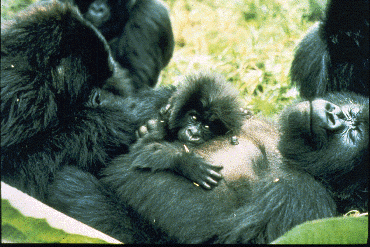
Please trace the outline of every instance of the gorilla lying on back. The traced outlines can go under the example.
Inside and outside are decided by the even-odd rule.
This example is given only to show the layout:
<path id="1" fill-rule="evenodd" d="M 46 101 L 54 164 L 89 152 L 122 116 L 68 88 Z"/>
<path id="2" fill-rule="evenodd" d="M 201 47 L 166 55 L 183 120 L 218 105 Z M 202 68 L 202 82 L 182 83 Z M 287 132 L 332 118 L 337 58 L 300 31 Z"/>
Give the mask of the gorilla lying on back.
<path id="1" fill-rule="evenodd" d="M 64 165 L 71 165 L 97 176 L 101 168 L 117 155 L 128 151 L 128 147 L 136 140 L 135 131 L 150 118 L 157 117 L 155 113 L 168 99 L 173 90 L 150 91 L 140 94 L 136 98 L 132 96 L 124 98 L 116 95 L 106 89 L 125 94 L 130 81 L 127 71 L 121 70 L 111 57 L 109 47 L 103 36 L 71 6 L 57 3 L 40 6 L 35 5 L 26 10 L 13 20 L 7 23 L 2 23 L 1 38 L 1 180 L 17 188 L 40 200 L 44 201 L 48 185 L 53 181 L 55 173 Z"/>
<path id="2" fill-rule="evenodd" d="M 292 81 L 298 84 L 300 91 L 302 97 L 311 99 L 317 96 L 322 96 L 328 91 L 339 91 L 348 90 L 362 95 L 369 96 L 369 7 L 369 0 L 359 0 L 355 1 L 341 0 L 331 0 L 327 7 L 324 20 L 312 28 L 310 32 L 301 41 L 295 54 L 291 69 L 291 73 Z"/>
<path id="3" fill-rule="evenodd" d="M 161 1 L 157 0 L 58 0 L 62 2 L 68 2 L 76 5 L 79 9 L 85 18 L 98 28 L 109 43 L 113 56 L 120 64 L 124 68 L 129 70 L 133 85 L 137 89 L 147 86 L 153 87 L 157 82 L 160 72 L 169 62 L 173 54 L 174 48 L 174 40 L 171 23 L 167 9 Z"/>
<path id="4" fill-rule="evenodd" d="M 102 180 L 105 185 L 96 186 L 97 180 L 75 171 L 73 167 L 67 167 L 60 173 L 51 193 L 55 204 L 63 205 L 75 217 L 86 221 L 93 226 L 123 241 L 125 230 L 119 231 L 122 221 L 122 207 L 128 206 L 145 220 L 138 224 L 153 227 L 163 233 L 151 232 L 141 228 L 148 235 L 147 242 L 207 243 L 269 243 L 300 223 L 311 220 L 340 215 L 352 208 L 367 212 L 368 194 L 368 175 L 369 99 L 352 93 L 333 93 L 321 98 L 296 104 L 286 109 L 281 115 L 280 130 L 267 122 L 253 117 L 247 120 L 236 135 L 237 143 L 233 137 L 234 133 L 229 133 L 206 142 L 189 148 L 214 166 L 223 166 L 222 174 L 224 179 L 211 191 L 195 186 L 190 180 L 166 170 L 153 171 L 139 168 L 142 162 L 139 149 L 115 160 L 104 171 L 105 176 Z M 153 132 L 161 131 L 162 124 L 152 126 L 141 133 L 144 139 Z M 76 185 L 70 194 L 62 192 L 69 186 L 66 181 L 74 181 Z M 155 147 L 150 154 L 147 149 L 142 149 L 145 154 L 155 156 Z M 101 208 L 106 209 L 103 216 L 99 212 Z M 156 163 L 150 163 L 146 166 L 156 167 Z"/>

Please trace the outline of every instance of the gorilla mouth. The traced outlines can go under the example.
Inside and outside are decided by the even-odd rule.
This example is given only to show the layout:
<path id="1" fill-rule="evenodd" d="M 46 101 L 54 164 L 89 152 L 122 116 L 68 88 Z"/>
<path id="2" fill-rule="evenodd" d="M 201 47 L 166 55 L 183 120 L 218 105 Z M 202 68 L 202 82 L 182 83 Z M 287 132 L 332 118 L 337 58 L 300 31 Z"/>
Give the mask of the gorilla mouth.
<path id="1" fill-rule="evenodd" d="M 299 114 L 295 120 L 294 122 L 297 124 L 302 131 L 302 133 L 307 133 L 304 135 L 307 142 L 312 143 L 312 146 L 316 146 L 317 143 L 323 141 L 327 139 L 327 134 L 325 129 L 320 126 L 315 118 L 315 109 L 313 105 L 311 100 L 307 101 L 304 101 L 298 104 L 295 108 Z"/>
<path id="2" fill-rule="evenodd" d="M 197 144 L 195 145 L 202 144 L 204 142 L 202 138 L 199 136 L 192 136 L 191 138 L 190 136 L 188 142 L 191 144 Z"/>
<path id="3" fill-rule="evenodd" d="M 193 142 L 197 142 L 200 141 L 201 138 L 198 136 L 199 137 L 195 136 L 189 136 L 189 141 Z"/>

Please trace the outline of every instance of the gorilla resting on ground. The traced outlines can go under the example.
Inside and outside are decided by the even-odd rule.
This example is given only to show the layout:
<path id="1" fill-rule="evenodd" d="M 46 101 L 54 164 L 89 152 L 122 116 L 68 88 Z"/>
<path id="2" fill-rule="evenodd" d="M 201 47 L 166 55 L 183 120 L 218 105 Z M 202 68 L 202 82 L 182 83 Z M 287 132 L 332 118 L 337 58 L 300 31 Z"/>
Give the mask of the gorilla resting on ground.
<path id="1" fill-rule="evenodd" d="M 297 83 L 300 88 L 300 92 L 302 97 L 311 99 L 317 96 L 322 96 L 328 91 L 339 91 L 348 90 L 362 95 L 369 96 L 369 0 L 359 0 L 355 1 L 341 0 L 331 0 L 327 7 L 325 19 L 317 25 L 313 27 L 300 43 L 297 49 L 291 68 L 291 77 L 293 82 Z"/>
<path id="2" fill-rule="evenodd" d="M 281 114 L 280 131 L 271 124 L 253 117 L 247 120 L 237 135 L 237 146 L 232 133 L 189 148 L 192 152 L 196 152 L 212 165 L 225 167 L 221 172 L 224 177 L 218 186 L 209 191 L 194 185 L 191 181 L 168 170 L 137 169 L 143 160 L 138 150 L 115 160 L 105 171 L 104 186 L 88 174 L 76 173 L 74 167 L 67 167 L 58 175 L 51 194 L 55 203 L 67 207 L 70 214 L 119 239 L 124 242 L 125 228 L 119 231 L 124 222 L 122 208 L 129 206 L 145 220 L 141 225 L 151 225 L 167 234 L 157 235 L 142 228 L 150 237 L 147 242 L 210 243 L 268 243 L 280 236 L 293 227 L 305 221 L 340 215 L 351 209 L 367 211 L 368 193 L 368 172 L 369 155 L 368 151 L 369 129 L 369 99 L 352 93 L 335 93 L 310 101 L 304 101 L 288 108 Z M 143 137 L 162 128 L 159 123 L 142 132 Z M 70 194 L 63 193 L 66 189 Z M 148 149 L 141 149 L 146 153 Z M 234 140 L 232 145 L 230 138 Z M 104 214 L 100 212 L 104 208 Z"/>
<path id="3" fill-rule="evenodd" d="M 72 3 L 77 6 L 85 18 L 100 30 L 111 46 L 113 56 L 124 68 L 129 70 L 134 86 L 137 90 L 147 85 L 153 87 L 157 82 L 160 72 L 169 62 L 173 54 L 174 46 L 174 40 L 171 23 L 167 9 L 161 1 L 157 0 L 60 0 L 58 1 Z"/>
<path id="4" fill-rule="evenodd" d="M 156 117 L 155 113 L 168 99 L 173 90 L 151 91 L 143 92 L 136 97 L 123 98 L 115 95 L 106 89 L 124 93 L 128 84 L 127 73 L 118 67 L 111 57 L 109 47 L 102 35 L 73 8 L 63 4 L 54 3 L 46 6 L 32 6 L 18 17 L 10 22 L 2 24 L 1 37 L 1 180 L 44 202 L 48 185 L 53 181 L 55 173 L 64 165 L 72 165 L 95 176 L 114 156 L 128 152 L 128 146 L 136 140 L 135 131 L 150 118 Z"/>

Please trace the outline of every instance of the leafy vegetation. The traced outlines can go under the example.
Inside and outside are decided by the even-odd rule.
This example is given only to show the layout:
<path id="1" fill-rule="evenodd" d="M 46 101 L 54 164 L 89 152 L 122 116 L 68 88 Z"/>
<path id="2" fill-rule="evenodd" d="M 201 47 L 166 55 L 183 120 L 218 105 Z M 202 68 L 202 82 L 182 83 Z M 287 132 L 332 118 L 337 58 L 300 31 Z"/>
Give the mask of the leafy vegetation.
<path id="1" fill-rule="evenodd" d="M 309 14 L 309 5 L 307 1 L 259 0 L 170 0 L 166 2 L 170 8 L 176 42 L 175 54 L 169 65 L 162 74 L 163 78 L 162 84 L 168 84 L 175 83 L 182 76 L 200 70 L 209 70 L 221 73 L 238 88 L 247 105 L 255 112 L 266 116 L 270 116 L 275 114 L 297 97 L 297 91 L 292 87 L 289 77 L 289 71 L 295 47 L 308 29 L 313 23 L 306 18 Z"/>
<path id="2" fill-rule="evenodd" d="M 273 242 L 275 244 L 350 244 L 366 244 L 368 241 L 368 216 L 352 216 L 348 217 L 338 217 L 309 221 L 295 227 Z"/>
<path id="3" fill-rule="evenodd" d="M 51 227 L 45 219 L 38 219 L 31 217 L 25 216 L 10 204 L 8 200 L 1 199 L 1 231 L 2 241 L 9 241 L 13 243 L 107 243 L 100 239 L 74 234 L 66 233 L 65 231 Z"/>

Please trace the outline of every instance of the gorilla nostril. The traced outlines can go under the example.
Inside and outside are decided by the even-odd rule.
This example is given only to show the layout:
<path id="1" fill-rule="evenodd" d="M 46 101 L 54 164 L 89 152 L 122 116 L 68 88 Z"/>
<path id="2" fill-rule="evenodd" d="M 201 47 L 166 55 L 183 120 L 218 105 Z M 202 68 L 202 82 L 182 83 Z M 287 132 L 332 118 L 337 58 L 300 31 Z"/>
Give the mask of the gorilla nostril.
<path id="1" fill-rule="evenodd" d="M 328 112 L 326 114 L 328 122 L 329 123 L 332 125 L 336 124 L 335 123 L 335 119 L 334 115 Z"/>

